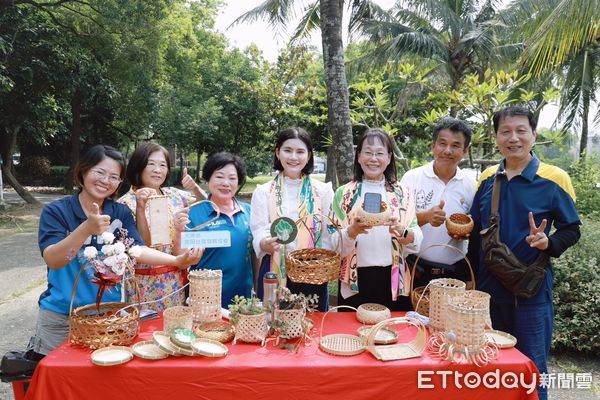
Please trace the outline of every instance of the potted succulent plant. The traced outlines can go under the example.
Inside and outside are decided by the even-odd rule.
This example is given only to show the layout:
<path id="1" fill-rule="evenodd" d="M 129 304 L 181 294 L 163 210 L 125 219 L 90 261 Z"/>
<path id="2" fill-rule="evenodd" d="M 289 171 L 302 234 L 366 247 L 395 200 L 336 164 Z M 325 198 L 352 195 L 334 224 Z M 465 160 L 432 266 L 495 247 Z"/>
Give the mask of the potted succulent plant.
<path id="1" fill-rule="evenodd" d="M 236 295 L 233 300 L 233 303 L 228 306 L 230 313 L 230 320 L 235 329 L 235 336 L 232 344 L 236 344 L 237 340 L 250 343 L 264 342 L 268 332 L 268 327 L 266 317 L 266 312 L 258 298 L 254 297 L 248 298 Z"/>
<path id="2" fill-rule="evenodd" d="M 297 338 L 303 336 L 305 332 L 303 322 L 307 311 L 312 312 L 318 301 L 318 295 L 305 295 L 302 293 L 295 294 L 290 292 L 288 288 L 283 287 L 279 289 L 279 294 L 274 313 L 273 328 L 279 332 L 279 338 L 286 339 Z"/>

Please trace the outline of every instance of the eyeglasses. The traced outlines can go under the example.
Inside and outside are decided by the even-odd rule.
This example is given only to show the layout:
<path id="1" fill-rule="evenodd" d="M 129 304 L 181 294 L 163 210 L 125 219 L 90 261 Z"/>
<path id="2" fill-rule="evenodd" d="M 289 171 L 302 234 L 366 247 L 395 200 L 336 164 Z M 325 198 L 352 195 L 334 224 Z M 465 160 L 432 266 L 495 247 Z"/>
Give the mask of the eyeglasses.
<path id="1" fill-rule="evenodd" d="M 109 183 L 114 185 L 118 184 L 123 181 L 122 180 L 119 176 L 114 174 L 110 174 L 105 171 L 101 170 L 93 169 L 90 171 L 96 179 L 103 180 L 107 179 Z"/>
<path id="2" fill-rule="evenodd" d="M 166 163 L 162 163 L 158 164 L 152 161 L 149 161 L 146 166 L 146 168 L 152 169 L 159 168 L 162 170 L 168 170 L 168 166 Z"/>
<path id="3" fill-rule="evenodd" d="M 361 151 L 361 155 L 362 155 L 368 159 L 370 159 L 373 157 L 380 160 L 385 159 L 388 157 L 388 153 L 379 152 L 375 153 L 374 153 L 367 151 Z"/>

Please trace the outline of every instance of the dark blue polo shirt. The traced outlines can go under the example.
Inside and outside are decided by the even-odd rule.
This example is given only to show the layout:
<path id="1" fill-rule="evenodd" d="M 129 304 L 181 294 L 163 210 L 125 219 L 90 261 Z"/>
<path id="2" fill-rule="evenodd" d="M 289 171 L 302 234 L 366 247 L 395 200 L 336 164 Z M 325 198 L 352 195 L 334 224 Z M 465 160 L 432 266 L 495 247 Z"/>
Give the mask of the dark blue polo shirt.
<path id="1" fill-rule="evenodd" d="M 231 247 L 206 248 L 204 253 L 199 263 L 190 269 L 203 269 L 222 270 L 222 307 L 227 308 L 236 294 L 250 298 L 253 284 L 252 245 L 252 237 L 250 229 L 250 205 L 236 200 L 240 210 L 233 215 L 233 222 L 229 216 L 222 214 L 214 221 L 200 231 L 228 231 L 231 236 Z M 190 223 L 188 227 L 192 228 L 212 219 L 217 215 L 211 203 L 205 202 L 191 208 L 189 214 Z"/>
<path id="2" fill-rule="evenodd" d="M 41 253 L 49 246 L 57 243 L 65 238 L 87 219 L 76 194 L 54 201 L 46 206 L 41 214 L 39 227 L 38 240 Z M 48 288 L 40 295 L 39 304 L 41 308 L 65 315 L 69 314 L 69 308 L 74 281 L 81 267 L 83 258 L 82 253 L 86 246 L 94 246 L 99 252 L 103 244 L 97 244 L 97 236 L 93 235 L 87 238 L 81 248 L 73 250 L 72 259 L 68 264 L 58 270 L 47 268 Z M 143 242 L 137 231 L 131 211 L 128 207 L 107 198 L 103 205 L 102 214 L 111 216 L 110 232 L 119 238 L 119 227 L 128 230 L 128 236 L 134 239 L 134 244 L 143 245 Z M 74 301 L 74 308 L 84 305 L 95 303 L 98 290 L 98 286 L 88 280 L 94 273 L 86 268 L 79 278 Z M 121 301 L 121 286 L 117 285 L 104 293 L 102 302 Z"/>
<path id="3" fill-rule="evenodd" d="M 544 218 L 548 222 L 545 232 L 548 236 L 552 225 L 559 229 L 574 224 L 581 224 L 575 205 L 575 194 L 568 174 L 560 168 L 543 163 L 533 153 L 533 158 L 522 172 L 508 181 L 506 176 L 502 175 L 499 207 L 501 240 L 507 245 L 519 260 L 528 265 L 534 262 L 540 251 L 529 246 L 525 239 L 530 233 L 528 213 L 532 212 L 537 227 Z M 493 185 L 496 174 L 504 172 L 505 159 L 500 164 L 486 169 L 480 178 L 471 210 L 472 218 L 484 229 L 489 226 Z M 503 303 L 515 303 L 515 296 L 503 287 L 497 279 L 489 273 L 485 265 L 482 249 L 480 245 L 480 260 L 477 281 L 477 289 L 490 293 L 492 302 Z M 537 304 L 553 301 L 553 271 L 550 263 L 545 282 L 536 296 L 530 299 L 518 299 L 518 303 Z"/>

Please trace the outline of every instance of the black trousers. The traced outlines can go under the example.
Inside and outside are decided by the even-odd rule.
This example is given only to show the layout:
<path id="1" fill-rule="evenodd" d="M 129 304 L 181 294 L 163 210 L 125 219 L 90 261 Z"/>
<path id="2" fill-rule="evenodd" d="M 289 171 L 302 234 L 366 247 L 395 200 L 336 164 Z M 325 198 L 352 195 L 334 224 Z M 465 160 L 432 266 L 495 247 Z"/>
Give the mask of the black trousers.
<path id="1" fill-rule="evenodd" d="M 391 266 L 374 267 L 365 267 L 357 268 L 358 274 L 358 279 L 359 293 L 345 299 L 341 294 L 341 282 L 339 286 L 338 305 L 347 305 L 356 308 L 362 304 L 367 303 L 377 303 L 385 306 L 394 311 L 410 311 L 412 308 L 409 296 L 398 296 L 396 301 L 392 300 L 391 287 Z M 338 311 L 352 311 L 348 309 L 341 309 Z"/>

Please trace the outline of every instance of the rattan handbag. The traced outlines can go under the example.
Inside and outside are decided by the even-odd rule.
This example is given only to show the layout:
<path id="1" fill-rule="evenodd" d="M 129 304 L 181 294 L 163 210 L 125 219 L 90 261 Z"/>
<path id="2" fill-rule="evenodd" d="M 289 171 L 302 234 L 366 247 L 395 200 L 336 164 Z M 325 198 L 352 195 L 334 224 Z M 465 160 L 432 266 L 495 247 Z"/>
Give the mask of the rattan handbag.
<path id="1" fill-rule="evenodd" d="M 428 249 L 435 247 L 446 247 L 451 249 L 463 256 L 469 269 L 472 284 L 467 288 L 475 288 L 475 275 L 471 264 L 464 252 L 454 246 L 447 244 L 433 244 L 426 247 L 419 255 L 416 259 L 412 268 L 410 278 L 410 293 L 412 305 L 415 311 L 424 316 L 430 316 L 430 293 L 429 286 L 413 288 L 416 268 L 421 257 Z"/>
<path id="2" fill-rule="evenodd" d="M 129 304 L 122 302 L 112 302 L 100 303 L 98 309 L 94 303 L 73 309 L 73 305 L 77 286 L 80 277 L 85 267 L 85 263 L 80 269 L 73 286 L 69 310 L 69 341 L 71 345 L 88 347 L 94 349 L 115 345 L 128 346 L 133 342 L 139 331 L 139 320 L 140 314 L 137 304 Z M 134 275 L 132 265 L 128 271 L 131 276 L 130 280 L 134 286 L 137 300 L 139 304 L 139 289 Z M 122 281 L 127 281 L 124 274 Z"/>
<path id="3" fill-rule="evenodd" d="M 341 356 L 351 356 L 359 354 L 365 351 L 365 343 L 364 339 L 356 335 L 346 334 L 331 334 L 323 337 L 323 330 L 325 325 L 325 321 L 329 313 L 340 308 L 348 308 L 357 311 L 357 309 L 350 306 L 341 305 L 339 306 L 333 307 L 323 315 L 319 337 L 319 348 L 323 351 L 330 354 Z"/>
<path id="4" fill-rule="evenodd" d="M 411 358 L 420 357 L 426 345 L 427 333 L 426 329 L 422 322 L 415 318 L 401 317 L 397 317 L 384 320 L 380 322 L 371 329 L 366 342 L 366 349 L 375 356 L 378 360 L 387 361 Z M 390 325 L 396 325 L 398 324 L 407 324 L 416 327 L 417 331 L 416 335 L 411 341 L 404 343 L 398 343 L 386 345 L 376 345 L 376 338 L 379 331 Z"/>
<path id="5" fill-rule="evenodd" d="M 307 249 L 300 249 L 289 252 L 286 256 L 287 275 L 293 282 L 311 284 L 321 284 L 338 279 L 340 275 L 341 261 L 341 257 L 336 251 L 319 248 L 311 248 Z M 296 224 L 302 223 L 305 224 L 305 217 L 298 220 Z M 331 219 L 327 217 L 329 219 L 339 232 L 339 227 L 335 225 Z"/>

